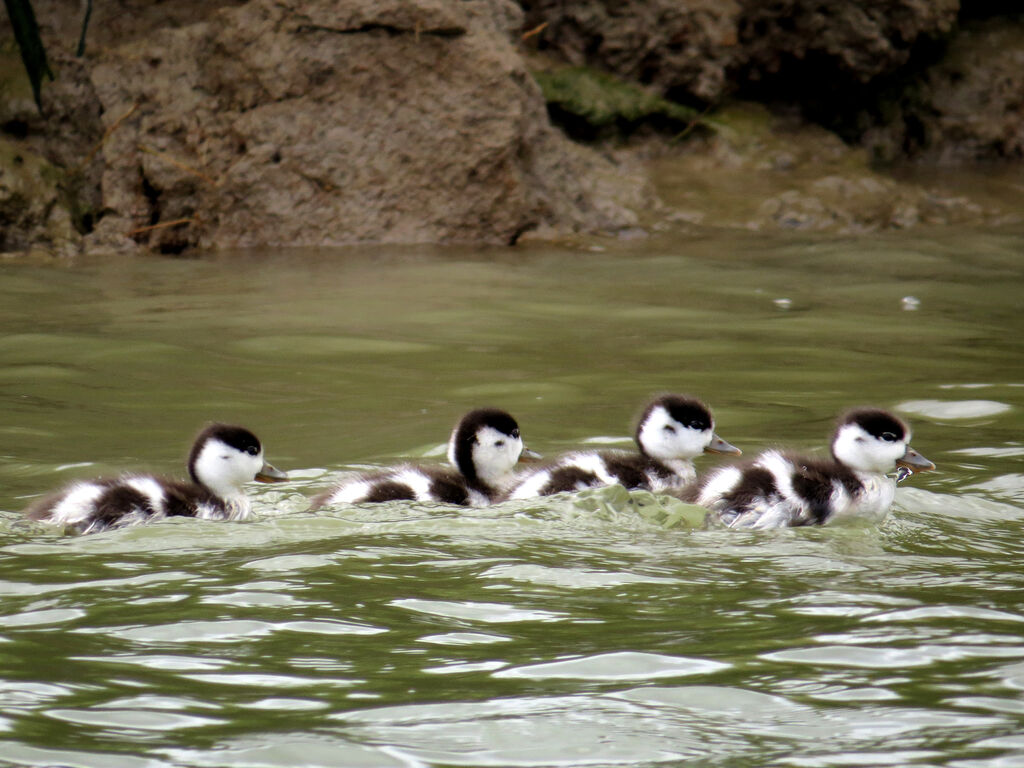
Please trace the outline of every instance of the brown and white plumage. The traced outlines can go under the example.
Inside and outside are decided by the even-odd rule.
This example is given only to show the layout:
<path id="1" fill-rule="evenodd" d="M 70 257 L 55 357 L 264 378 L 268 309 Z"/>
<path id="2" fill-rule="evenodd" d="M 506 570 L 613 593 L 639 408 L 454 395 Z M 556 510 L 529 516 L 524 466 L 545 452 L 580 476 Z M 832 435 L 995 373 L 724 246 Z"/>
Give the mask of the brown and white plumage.
<path id="1" fill-rule="evenodd" d="M 504 411 L 492 408 L 484 408 L 469 412 L 459 420 L 452 432 L 448 446 L 449 467 L 435 467 L 406 464 L 394 468 L 357 475 L 342 482 L 314 499 L 312 508 L 341 503 L 368 503 L 401 500 L 431 501 L 463 506 L 485 506 L 500 498 L 516 464 L 524 450 L 518 425 L 513 417 Z"/>
<path id="2" fill-rule="evenodd" d="M 746 463 L 719 468 L 685 490 L 683 498 L 709 508 L 712 520 L 733 528 L 775 528 L 825 524 L 838 519 L 853 517 L 879 521 L 887 514 L 895 495 L 896 481 L 885 475 L 901 466 L 917 471 L 934 470 L 934 465 L 910 447 L 910 429 L 902 420 L 883 410 L 872 408 L 857 408 L 843 415 L 837 424 L 831 444 L 832 459 L 810 458 L 774 450 L 766 451 Z"/>
<path id="3" fill-rule="evenodd" d="M 250 515 L 251 506 L 242 486 L 250 481 L 275 482 L 287 479 L 286 475 L 265 462 L 262 445 L 253 433 L 241 427 L 214 423 L 202 431 L 193 444 L 187 463 L 190 482 L 142 474 L 126 474 L 119 477 L 77 481 L 31 505 L 25 512 L 32 519 L 63 525 L 77 533 L 89 533 L 175 516 L 195 517 L 205 519 L 244 519 Z"/>
<path id="4" fill-rule="evenodd" d="M 638 452 L 622 451 L 581 451 L 568 453 L 545 465 L 520 474 L 509 494 L 510 499 L 523 499 L 588 488 L 619 484 L 632 489 L 640 488 L 657 492 L 685 486 L 697 476 L 691 459 L 705 452 L 739 454 L 739 450 L 715 435 L 714 420 L 707 406 L 695 398 L 675 394 L 658 396 L 648 404 L 639 420 L 635 435 Z"/>

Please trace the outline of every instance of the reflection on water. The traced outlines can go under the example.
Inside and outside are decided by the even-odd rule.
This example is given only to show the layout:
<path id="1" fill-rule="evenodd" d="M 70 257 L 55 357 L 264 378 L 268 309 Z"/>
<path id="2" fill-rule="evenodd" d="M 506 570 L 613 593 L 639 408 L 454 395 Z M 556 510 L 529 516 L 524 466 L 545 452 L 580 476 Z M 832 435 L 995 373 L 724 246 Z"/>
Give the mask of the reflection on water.
<path id="1" fill-rule="evenodd" d="M 365 250 L 223 255 L 207 261 L 144 260 L 64 266 L 0 264 L 0 724 L 5 742 L 0 764 L 40 766 L 645 766 L 678 763 L 799 766 L 916 765 L 1000 766 L 1024 763 L 1024 542 L 1024 466 L 1020 236 L 973 231 L 854 240 L 723 237 L 602 244 L 606 250 Z M 821 451 L 837 411 L 862 402 L 898 409 L 914 424 L 914 445 L 940 466 L 901 485 L 893 513 L 883 525 L 773 531 L 703 530 L 691 509 L 669 498 L 612 488 L 468 511 L 418 503 L 338 508 L 311 515 L 306 499 L 345 468 L 434 455 L 463 410 L 492 403 L 515 414 L 531 447 L 544 452 L 628 439 L 632 419 L 651 392 L 688 391 L 711 403 L 723 434 L 749 453 L 774 443 Z M 262 436 L 271 460 L 294 475 L 290 485 L 252 489 L 257 519 L 247 524 L 180 520 L 75 539 L 25 521 L 16 513 L 36 495 L 70 479 L 128 468 L 180 473 L 192 435 L 210 418 L 244 423 Z"/>

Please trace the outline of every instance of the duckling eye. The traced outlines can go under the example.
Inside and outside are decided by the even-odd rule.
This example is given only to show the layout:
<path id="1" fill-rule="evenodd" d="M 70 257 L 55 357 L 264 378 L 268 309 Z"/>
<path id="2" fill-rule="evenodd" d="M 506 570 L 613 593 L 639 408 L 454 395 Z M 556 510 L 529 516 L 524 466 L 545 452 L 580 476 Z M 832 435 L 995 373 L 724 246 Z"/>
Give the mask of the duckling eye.
<path id="1" fill-rule="evenodd" d="M 881 435 L 882 440 L 889 442 L 893 442 L 897 440 L 897 436 L 891 432 L 886 432 Z"/>
<path id="2" fill-rule="evenodd" d="M 255 456 L 258 454 L 259 450 L 255 445 L 249 445 L 244 451 L 251 456 Z"/>
<path id="3" fill-rule="evenodd" d="M 512 430 L 511 435 L 512 438 L 519 438 L 520 436 L 520 432 L 518 428 L 516 428 Z"/>
<path id="4" fill-rule="evenodd" d="M 701 431 L 704 429 L 704 425 L 699 421 L 695 420 L 690 422 L 689 427 L 695 430 Z"/>
<path id="5" fill-rule="evenodd" d="M 665 426 L 664 424 L 663 430 L 669 433 L 675 433 L 676 431 L 674 426 L 670 424 L 666 424 Z"/>

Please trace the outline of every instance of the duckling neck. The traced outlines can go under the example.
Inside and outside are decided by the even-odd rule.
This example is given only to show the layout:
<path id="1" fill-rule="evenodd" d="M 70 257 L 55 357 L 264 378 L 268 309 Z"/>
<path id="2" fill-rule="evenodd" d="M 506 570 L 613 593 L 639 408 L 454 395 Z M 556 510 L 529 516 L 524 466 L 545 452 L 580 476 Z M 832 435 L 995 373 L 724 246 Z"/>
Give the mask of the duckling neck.
<path id="1" fill-rule="evenodd" d="M 472 492 L 479 494 L 488 500 L 495 498 L 499 493 L 499 489 L 497 484 L 491 484 L 484 481 L 474 474 L 472 477 L 466 476 L 466 484 L 468 489 Z"/>
<path id="2" fill-rule="evenodd" d="M 675 475 L 687 475 L 692 474 L 694 470 L 692 461 L 685 459 L 655 459 L 653 460 L 663 465 L 672 471 Z"/>
<path id="3" fill-rule="evenodd" d="M 251 517 L 252 512 L 251 503 L 248 497 L 244 493 L 240 493 L 234 496 L 226 498 L 222 497 L 226 508 L 230 520 L 246 520 Z"/>

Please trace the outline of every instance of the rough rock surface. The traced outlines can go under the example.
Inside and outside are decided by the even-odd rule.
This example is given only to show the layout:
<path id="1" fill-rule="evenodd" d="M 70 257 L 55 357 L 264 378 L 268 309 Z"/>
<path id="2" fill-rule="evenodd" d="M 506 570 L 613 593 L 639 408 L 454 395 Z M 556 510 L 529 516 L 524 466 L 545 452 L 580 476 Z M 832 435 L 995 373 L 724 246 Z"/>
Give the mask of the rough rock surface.
<path id="1" fill-rule="evenodd" d="M 961 0 L 836 0 L 824 3 L 819 0 L 744 0 L 738 35 L 742 50 L 742 79 L 764 82 L 779 77 L 772 90 L 792 96 L 809 96 L 808 91 L 830 83 L 834 89 L 852 82 L 864 83 L 897 70 L 907 64 L 916 46 L 943 39 L 951 32 L 956 22 Z"/>
<path id="2" fill-rule="evenodd" d="M 891 160 L 910 157 L 938 164 L 953 164 L 981 160 L 1024 160 L 1024 20 L 1018 19 L 996 19 L 970 24 L 959 32 L 941 61 L 926 71 L 915 85 L 870 116 L 874 126 L 866 132 L 863 141 L 880 159 Z"/>
<path id="3" fill-rule="evenodd" d="M 740 4 L 735 0 L 581 0 L 572 3 L 560 0 L 519 0 L 527 15 L 525 27 L 532 28 L 546 24 L 536 37 L 540 49 L 551 51 L 572 64 L 598 67 L 624 78 L 654 87 L 660 94 L 685 103 L 717 101 L 730 87 L 727 81 L 727 69 L 732 66 L 739 51 L 736 46 Z"/>
<path id="4" fill-rule="evenodd" d="M 755 230 L 783 229 L 851 234 L 924 225 L 972 224 L 1018 224 L 1024 220 L 1024 196 L 1007 197 L 994 204 L 982 204 L 941 184 L 906 183 L 871 169 L 867 150 L 851 148 L 827 130 L 791 119 L 774 116 L 757 104 L 736 104 L 718 114 L 719 132 L 691 142 L 685 152 L 674 150 L 656 163 L 655 186 L 665 205 L 675 210 L 674 218 L 686 223 Z"/>
<path id="5" fill-rule="evenodd" d="M 57 74 L 57 80 L 44 84 L 44 109 L 42 113 L 37 109 L 19 57 L 12 51 L 0 53 L 0 139 L 10 151 L 0 153 L 0 184 L 34 190 L 32 200 L 18 194 L 8 199 L 8 214 L 2 219 L 3 230 L 0 234 L 0 251 L 26 248 L 34 244 L 66 254 L 74 252 L 80 243 L 81 233 L 90 229 L 100 204 L 100 182 L 102 164 L 93 152 L 102 135 L 99 103 L 83 63 L 58 51 L 50 54 L 51 67 Z M 67 218 L 71 225 L 70 232 L 53 230 L 55 217 Z M 11 207 L 18 199 L 28 208 L 15 217 Z M 40 204 L 48 211 L 44 217 L 38 213 Z"/>
<path id="6" fill-rule="evenodd" d="M 37 115 L 20 73 L 0 78 L 0 92 L 10 81 L 21 95 L 0 105 L 0 133 L 27 153 L 34 153 L 55 168 L 46 200 L 55 199 L 86 238 L 86 247 L 127 248 L 143 245 L 168 254 L 195 247 L 340 244 L 358 242 L 514 242 L 521 233 L 613 230 L 636 223 L 634 208 L 647 203 L 641 179 L 616 180 L 616 165 L 592 149 L 576 146 L 550 125 L 542 96 L 513 44 L 523 16 L 511 0 L 269 0 L 162 3 L 120 0 L 97 4 L 85 60 L 70 57 L 82 21 L 77 0 L 37 0 L 36 10 L 59 80 L 44 85 L 44 113 Z M 6 248 L 48 239 L 38 228 L 42 219 L 34 212 L 11 224 Z"/>
<path id="7" fill-rule="evenodd" d="M 62 205 L 61 194 L 57 182 L 62 172 L 41 157 L 20 144 L 0 138 L 0 253 L 12 251 L 25 251 L 37 248 L 59 255 L 73 255 L 77 249 L 80 238 L 73 226 L 68 208 Z"/>
<path id="8" fill-rule="evenodd" d="M 1019 3 L 971 0 L 729 0 L 717 4 L 703 0 L 575 0 L 519 0 L 527 14 L 524 29 L 537 28 L 537 49 L 574 65 L 586 64 L 647 85 L 652 91 L 685 104 L 705 102 L 719 104 L 728 96 L 798 107 L 805 118 L 834 130 L 847 141 L 871 147 L 877 160 L 892 161 L 913 158 L 941 164 L 1024 157 L 1024 20 Z"/>
<path id="9" fill-rule="evenodd" d="M 574 231 L 636 231 L 637 212 L 685 208 L 679 218 L 727 226 L 855 231 L 927 223 L 1004 221 L 1007 213 L 871 172 L 866 154 L 849 150 L 832 134 L 787 121 L 736 119 L 726 111 L 675 131 L 693 141 L 674 145 L 654 165 L 668 206 L 654 205 L 636 162 L 573 143 L 551 126 L 542 95 L 524 63 L 523 47 L 538 46 L 539 56 L 602 68 L 690 106 L 714 104 L 737 92 L 797 107 L 828 124 L 830 115 L 887 159 L 914 155 L 936 161 L 1020 157 L 1024 153 L 1021 16 L 982 20 L 1005 6 L 992 2 L 950 43 L 947 56 L 923 74 L 914 68 L 940 60 L 960 0 L 518 0 L 219 0 L 109 0 L 95 5 L 86 59 L 71 57 L 81 23 L 79 0 L 33 0 L 58 81 L 44 85 L 41 116 L 10 46 L 0 47 L 0 250 L 40 246 L 61 254 L 85 247 L 150 247 L 168 254 L 195 247 L 339 244 L 357 242 L 513 242 L 523 233 L 546 237 Z M 547 26 L 521 45 L 516 35 L 543 22 Z"/>
<path id="10" fill-rule="evenodd" d="M 667 0 L 519 0 L 527 15 L 526 28 L 548 24 L 538 35 L 538 47 L 554 52 L 569 63 L 594 66 L 656 88 L 661 94 L 681 102 L 715 102 L 741 87 L 753 85 L 790 99 L 815 98 L 823 83 L 864 83 L 905 66 L 916 45 L 946 36 L 954 25 L 961 0 L 834 0 L 824 3 L 819 0 Z"/>
<path id="11" fill-rule="evenodd" d="M 138 105 L 105 144 L 104 203 L 117 213 L 101 221 L 99 234 L 111 241 L 127 232 L 165 253 L 196 246 L 327 245 L 364 241 L 395 242 L 475 241 L 509 243 L 536 226 L 597 230 L 631 223 L 630 211 L 609 200 L 597 199 L 588 180 L 600 158 L 581 158 L 548 122 L 540 93 L 511 44 L 507 23 L 519 24 L 518 9 L 503 0 L 471 0 L 456 5 L 438 0 L 291 0 L 255 0 L 241 7 L 221 9 L 205 22 L 157 34 L 110 51 L 92 73 L 108 126 Z"/>

